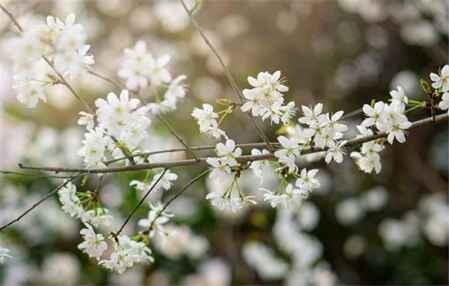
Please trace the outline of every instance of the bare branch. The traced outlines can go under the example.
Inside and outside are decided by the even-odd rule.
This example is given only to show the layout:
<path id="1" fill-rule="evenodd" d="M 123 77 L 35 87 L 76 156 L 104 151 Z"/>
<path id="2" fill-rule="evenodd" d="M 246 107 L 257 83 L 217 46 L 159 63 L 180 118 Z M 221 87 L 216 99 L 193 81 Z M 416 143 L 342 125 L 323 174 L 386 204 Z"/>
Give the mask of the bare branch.
<path id="1" fill-rule="evenodd" d="M 110 173 L 147 170 L 157 168 L 168 168 L 195 165 L 206 165 L 206 158 L 199 158 L 198 160 L 194 159 L 190 159 L 174 161 L 150 163 L 121 167 L 99 168 L 94 169 L 76 168 L 52 167 L 43 167 L 25 166 L 19 163 L 19 167 L 23 169 L 56 172 L 72 173 L 76 172 L 97 173 Z M 449 117 L 448 113 L 436 115 L 435 120 L 431 117 L 429 117 L 413 122 L 409 130 L 438 122 L 446 121 Z M 345 147 L 352 147 L 377 139 L 387 137 L 386 132 L 369 136 L 354 138 L 347 141 Z M 270 153 L 269 154 L 255 155 L 245 155 L 235 158 L 241 163 L 243 163 L 261 160 L 275 160 L 274 154 Z M 309 148 L 301 151 L 301 154 L 307 154 L 326 151 L 326 148 Z M 261 143 L 254 143 L 255 145 Z"/>
<path id="2" fill-rule="evenodd" d="M 177 192 L 174 196 L 167 201 L 157 215 L 153 220 L 148 228 L 144 233 L 144 234 L 148 234 L 152 229 L 154 223 L 157 219 L 169 206 L 169 205 L 181 195 L 191 186 L 200 179 L 206 175 L 210 172 L 210 169 L 207 169 L 203 171 L 198 175 L 181 188 L 181 190 Z"/>
<path id="3" fill-rule="evenodd" d="M 71 177 L 71 178 L 65 181 L 61 184 L 56 187 L 49 192 L 43 197 L 36 202 L 17 217 L 4 225 L 0 227 L 0 232 L 7 228 L 15 223 L 19 222 L 20 220 L 34 209 L 51 197 L 57 192 L 71 182 L 83 174 L 80 173 Z"/>
<path id="4" fill-rule="evenodd" d="M 21 33 L 23 32 L 23 28 L 22 27 L 15 18 L 12 13 L 7 10 L 5 6 L 0 3 L 0 8 L 9 18 L 14 25 Z"/>
<path id="5" fill-rule="evenodd" d="M 160 121 L 165 125 L 172 135 L 176 137 L 176 138 L 186 149 L 193 157 L 194 159 L 198 161 L 199 159 L 187 143 L 180 137 L 175 130 L 167 120 L 160 114 L 157 116 Z"/>
<path id="6" fill-rule="evenodd" d="M 240 104 L 243 104 L 243 99 L 244 97 L 242 92 L 240 89 L 234 76 L 218 52 L 216 48 L 209 39 L 199 24 L 194 17 L 191 10 L 187 6 L 184 1 L 185 0 L 180 0 L 181 3 L 184 9 L 189 16 L 195 28 L 199 33 L 201 37 L 217 59 L 222 67 L 225 73 L 227 79 L 232 88 L 236 94 Z M 267 148 L 271 151 L 273 151 L 273 148 L 270 143 L 268 138 L 261 127 L 258 125 L 256 120 L 248 114 L 244 113 L 247 114 L 250 120 L 254 125 L 258 133 L 261 138 L 266 144 Z"/>
<path id="7" fill-rule="evenodd" d="M 147 191 L 143 197 L 130 213 L 123 223 L 118 231 L 114 233 L 114 235 L 115 237 L 119 236 L 122 231 L 134 214 L 142 204 L 143 204 L 146 199 L 155 188 L 160 181 L 168 170 L 168 168 L 165 168 L 160 175 L 153 184 Z"/>

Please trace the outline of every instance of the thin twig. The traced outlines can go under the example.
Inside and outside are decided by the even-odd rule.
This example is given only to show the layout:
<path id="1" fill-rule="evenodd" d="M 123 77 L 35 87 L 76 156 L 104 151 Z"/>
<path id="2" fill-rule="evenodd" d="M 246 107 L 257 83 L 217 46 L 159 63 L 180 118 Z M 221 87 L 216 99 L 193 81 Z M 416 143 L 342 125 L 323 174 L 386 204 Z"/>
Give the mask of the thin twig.
<path id="1" fill-rule="evenodd" d="M 36 202 L 17 217 L 4 225 L 0 227 L 0 232 L 7 228 L 15 223 L 19 222 L 21 219 L 34 209 L 51 197 L 57 192 L 71 182 L 80 176 L 82 174 L 78 174 L 73 176 L 72 177 L 56 187 L 49 192 L 43 197 Z"/>
<path id="2" fill-rule="evenodd" d="M 210 169 L 207 169 L 203 171 L 198 175 L 181 188 L 181 190 L 179 191 L 165 203 L 161 210 L 160 210 L 156 216 L 152 221 L 150 225 L 146 231 L 143 233 L 147 233 L 151 231 L 154 224 L 154 223 L 157 219 L 169 206 L 169 205 L 181 195 L 192 185 L 211 171 Z"/>
<path id="3" fill-rule="evenodd" d="M 83 104 L 86 109 L 92 113 L 94 113 L 93 109 L 92 109 L 86 101 L 81 97 L 69 83 L 65 78 L 56 68 L 49 58 L 44 55 L 41 56 L 44 60 L 51 68 L 56 74 L 58 76 L 59 82 L 67 88 L 72 94 L 75 98 Z"/>
<path id="4" fill-rule="evenodd" d="M 45 174 L 34 173 L 36 174 L 31 173 L 27 173 L 14 171 L 4 170 L 0 170 L 0 174 L 3 175 L 21 176 L 28 177 L 33 177 L 34 179 L 47 178 L 48 178 L 67 179 L 73 177 L 71 176 L 62 176 Z"/>
<path id="5" fill-rule="evenodd" d="M 200 160 L 199 159 L 187 143 L 178 135 L 176 131 L 166 119 L 160 114 L 156 116 L 158 117 L 158 119 L 165 125 L 172 135 L 176 137 L 176 138 L 187 150 L 196 160 Z"/>
<path id="6" fill-rule="evenodd" d="M 168 168 L 165 168 L 160 175 L 153 184 L 147 191 L 143 197 L 130 213 L 125 220 L 118 231 L 113 234 L 115 235 L 113 236 L 118 237 L 126 225 L 132 217 L 134 214 L 143 203 L 160 181 L 168 170 Z"/>
<path id="7" fill-rule="evenodd" d="M 12 13 L 7 10 L 5 6 L 0 3 L 0 8 L 9 18 L 14 25 L 21 33 L 23 32 L 23 28 L 22 27 L 15 18 Z"/>
<path id="8" fill-rule="evenodd" d="M 220 55 L 217 49 L 209 39 L 206 34 L 201 27 L 194 17 L 191 10 L 187 6 L 184 0 L 179 0 L 186 12 L 189 16 L 191 21 L 205 43 L 209 48 L 217 59 L 222 67 L 225 73 L 225 75 L 229 83 L 236 94 L 240 104 L 243 104 L 244 97 L 242 91 L 241 91 L 233 74 Z M 254 125 L 258 133 L 261 138 L 266 144 L 267 148 L 271 151 L 273 151 L 273 147 L 271 146 L 268 138 L 261 127 L 258 125 L 256 120 L 250 114 L 244 113 L 247 114 L 250 120 Z"/>
<path id="9" fill-rule="evenodd" d="M 19 167 L 23 169 L 56 172 L 72 173 L 76 172 L 97 173 L 110 173 L 147 170 L 157 168 L 170 168 L 175 167 L 206 164 L 206 158 L 198 158 L 200 160 L 190 159 L 175 161 L 150 163 L 121 167 L 99 168 L 94 169 L 76 168 L 52 167 L 45 167 L 25 166 L 19 163 Z M 349 139 L 345 145 L 345 147 L 351 147 L 377 139 L 386 137 L 389 134 L 381 133 L 357 138 Z M 236 160 L 241 163 L 251 162 L 261 160 L 274 160 L 275 158 L 273 154 L 269 153 L 270 154 L 254 155 L 245 155 L 236 157 Z M 428 117 L 423 119 L 413 122 L 409 130 L 423 126 L 433 124 L 434 122 L 432 117 Z M 309 148 L 301 151 L 301 154 L 307 154 L 326 151 L 328 148 Z M 439 122 L 447 120 L 449 116 L 449 114 L 447 113 L 435 116 L 435 122 Z"/>
<path id="10" fill-rule="evenodd" d="M 106 76 L 95 71 L 91 69 L 87 69 L 88 73 L 107 82 L 109 83 L 117 89 L 120 90 L 125 88 L 116 81 Z"/>

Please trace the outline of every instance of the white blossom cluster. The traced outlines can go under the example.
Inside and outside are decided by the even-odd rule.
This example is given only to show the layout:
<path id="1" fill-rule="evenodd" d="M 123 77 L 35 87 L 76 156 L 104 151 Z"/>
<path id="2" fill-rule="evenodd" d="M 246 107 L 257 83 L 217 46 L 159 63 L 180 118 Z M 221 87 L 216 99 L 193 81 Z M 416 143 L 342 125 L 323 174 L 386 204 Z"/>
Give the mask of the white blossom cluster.
<path id="1" fill-rule="evenodd" d="M 63 21 L 56 17 L 48 16 L 45 24 L 41 23 L 34 23 L 29 26 L 25 27 L 24 31 L 17 37 L 12 38 L 7 44 L 7 49 L 11 51 L 14 64 L 14 82 L 13 86 L 16 91 L 18 100 L 26 106 L 31 108 L 36 106 L 39 100 L 46 101 L 47 97 L 47 88 L 56 84 L 62 83 L 57 73 L 58 73 L 69 79 L 73 79 L 79 76 L 87 66 L 94 64 L 94 58 L 89 53 L 90 46 L 86 44 L 87 35 L 82 25 L 75 23 L 75 14 L 71 14 Z"/>
<path id="2" fill-rule="evenodd" d="M 273 124 L 277 124 L 282 123 L 287 124 L 295 114 L 295 106 L 294 102 L 290 102 L 284 105 L 284 94 L 282 93 L 289 91 L 288 87 L 283 84 L 280 71 L 277 71 L 272 74 L 265 72 L 260 72 L 256 78 L 249 76 L 248 81 L 252 88 L 243 90 L 243 96 L 247 101 L 240 107 L 243 112 L 251 111 L 252 116 L 260 117 L 264 120 L 269 118 Z"/>
<path id="3" fill-rule="evenodd" d="M 402 143 L 406 142 L 405 131 L 412 126 L 406 115 L 409 100 L 403 88 L 399 86 L 390 92 L 391 97 L 389 104 L 381 101 L 376 102 L 371 105 L 365 104 L 363 107 L 363 112 L 367 118 L 357 127 L 361 137 L 370 136 L 383 133 L 387 134 L 387 142 L 391 144 L 395 141 Z M 380 139 L 367 142 L 362 144 L 359 152 L 352 152 L 351 157 L 356 160 L 357 164 L 361 170 L 367 173 L 380 172 L 382 167 L 379 154 L 384 148 L 384 140 Z M 432 82 L 431 86 L 441 99 L 437 106 L 442 110 L 447 110 L 449 107 L 449 65 L 445 65 L 439 74 L 431 73 L 430 78 Z"/>
<path id="4" fill-rule="evenodd" d="M 182 75 L 173 79 L 168 69 L 168 65 L 170 61 L 170 55 L 164 55 L 160 57 L 156 57 L 148 51 L 145 41 L 138 41 L 133 48 L 128 48 L 124 50 L 124 57 L 120 68 L 118 72 L 119 77 L 126 81 L 126 86 L 130 91 L 138 92 L 150 86 L 153 89 L 163 89 L 164 93 L 159 97 L 157 102 L 150 103 L 148 106 L 153 114 L 163 113 L 175 110 L 179 100 L 185 97 L 185 88 L 182 83 L 187 77 Z"/>

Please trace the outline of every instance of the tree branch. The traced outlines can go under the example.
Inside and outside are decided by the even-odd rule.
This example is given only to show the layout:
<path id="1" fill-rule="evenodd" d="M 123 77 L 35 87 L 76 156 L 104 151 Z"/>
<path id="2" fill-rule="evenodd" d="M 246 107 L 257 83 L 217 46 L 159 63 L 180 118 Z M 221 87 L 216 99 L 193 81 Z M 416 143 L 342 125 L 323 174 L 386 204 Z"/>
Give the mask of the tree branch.
<path id="1" fill-rule="evenodd" d="M 186 12 L 189 16 L 195 28 L 198 32 L 205 43 L 209 48 L 217 59 L 222 67 L 225 73 L 225 75 L 231 87 L 236 94 L 240 104 L 243 104 L 244 97 L 242 92 L 238 86 L 237 82 L 234 76 L 231 71 L 222 58 L 218 52 L 216 48 L 209 39 L 199 24 L 194 17 L 191 10 L 187 6 L 184 0 L 179 0 Z M 271 151 L 273 151 L 273 148 L 270 143 L 268 138 L 261 127 L 258 125 L 256 120 L 249 114 L 245 113 L 253 124 L 262 140 L 266 143 L 267 148 Z"/>
<path id="2" fill-rule="evenodd" d="M 71 178 L 65 181 L 61 184 L 56 187 L 49 192 L 43 197 L 36 202 L 17 217 L 4 225 L 0 227 L 0 232 L 7 228 L 15 223 L 19 222 L 21 219 L 34 209 L 51 197 L 57 192 L 71 182 L 83 174 L 81 173 L 71 177 Z"/>
<path id="3" fill-rule="evenodd" d="M 112 234 L 116 237 L 118 237 L 126 225 L 138 209 L 144 202 L 146 199 L 161 180 L 165 174 L 168 170 L 168 168 L 165 168 L 161 174 L 154 183 L 147 191 L 143 197 L 139 202 L 133 209 L 127 217 L 124 222 L 121 226 L 119 230 L 116 233 Z"/>
<path id="4" fill-rule="evenodd" d="M 51 167 L 41 167 L 27 166 L 19 164 L 20 169 L 37 170 L 42 171 L 72 173 L 76 172 L 97 173 L 111 173 L 147 170 L 157 168 L 168 168 L 195 165 L 206 165 L 206 158 L 199 158 L 198 160 L 192 159 L 164 162 L 148 163 L 122 167 L 98 168 L 93 169 L 77 168 Z M 449 116 L 449 113 L 445 113 L 436 116 L 434 121 L 432 117 L 429 117 L 413 122 L 409 130 L 423 126 L 447 120 Z M 360 137 L 347 140 L 345 147 L 353 147 L 376 139 L 383 138 L 388 135 L 384 133 L 380 133 L 369 136 Z M 269 154 L 255 155 L 245 155 L 237 157 L 235 159 L 241 163 L 263 160 L 275 160 L 274 154 L 270 153 Z M 309 148 L 301 151 L 301 154 L 307 154 L 326 151 L 326 148 Z M 260 141 L 259 143 L 245 144 L 245 147 L 260 146 Z"/>

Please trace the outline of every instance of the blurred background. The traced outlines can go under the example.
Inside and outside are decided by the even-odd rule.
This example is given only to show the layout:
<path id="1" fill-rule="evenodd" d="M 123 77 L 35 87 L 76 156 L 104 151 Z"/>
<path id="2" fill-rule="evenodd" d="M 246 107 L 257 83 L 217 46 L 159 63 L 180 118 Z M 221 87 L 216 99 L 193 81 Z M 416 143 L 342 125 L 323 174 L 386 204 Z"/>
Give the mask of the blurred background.
<path id="1" fill-rule="evenodd" d="M 11 249 L 13 258 L 0 267 L 0 283 L 10 285 L 303 285 L 306 278 L 315 285 L 448 285 L 448 257 L 449 207 L 447 203 L 448 179 L 448 132 L 447 123 L 415 129 L 404 144 L 389 146 L 382 155 L 383 170 L 379 175 L 366 175 L 347 157 L 342 165 L 315 163 L 309 167 L 320 167 L 321 188 L 291 217 L 262 203 L 233 215 L 215 211 L 204 198 L 206 191 L 223 186 L 207 178 L 194 186 L 170 207 L 180 228 L 179 241 L 167 249 L 154 247 L 156 262 L 145 267 L 137 266 L 122 275 L 111 274 L 90 261 L 76 247 L 80 241 L 79 224 L 61 212 L 57 199 L 50 200 L 0 236 L 0 245 Z M 448 63 L 449 3 L 443 0 L 246 0 L 203 0 L 196 14 L 197 19 L 237 77 L 241 88 L 247 87 L 246 78 L 259 72 L 281 70 L 290 88 L 288 98 L 295 101 L 297 106 L 324 103 L 326 111 L 343 110 L 348 113 L 375 99 L 387 99 L 390 89 L 402 85 L 410 98 L 425 99 L 418 81 Z M 192 109 L 204 102 L 215 104 L 218 98 L 234 96 L 218 62 L 191 25 L 188 17 L 178 1 L 130 1 L 110 0 L 70 1 L 0 0 L 22 21 L 28 18 L 42 18 L 50 14 L 63 18 L 72 12 L 87 29 L 96 63 L 94 69 L 115 79 L 124 48 L 131 47 L 138 40 L 144 40 L 155 55 L 171 54 L 170 71 L 187 75 L 188 93 L 179 109 L 167 116 L 182 136 L 192 145 L 208 143 L 208 139 L 198 133 L 196 123 L 190 116 Z M 78 153 L 83 133 L 76 124 L 78 113 L 82 108 L 64 87 L 53 87 L 46 104 L 40 103 L 37 109 L 27 109 L 19 104 L 11 87 L 11 64 L 7 52 L 1 52 L 0 60 L 0 169 L 15 169 L 18 162 L 29 162 L 35 165 L 82 166 Z M 0 181 L 0 224 L 5 223 L 48 191 L 57 182 L 44 178 L 1 176 Z M 113 213 L 119 225 L 139 199 L 139 194 L 128 186 L 130 179 L 141 178 L 146 174 L 135 173 L 105 177 L 101 200 Z M 225 121 L 224 128 L 230 137 L 241 143 L 258 141 L 258 137 L 244 115 L 238 113 Z M 91 102 L 113 90 L 109 84 L 87 73 L 72 85 Z M 157 150 L 179 145 L 177 140 L 155 122 L 150 149 Z M 180 177 L 173 192 L 201 170 L 189 167 L 173 169 Z M 245 192 L 257 194 L 257 178 L 245 173 L 240 182 Z M 8 19 L 3 13 L 0 19 L 0 47 L 12 34 Z M 305 259 L 311 270 L 305 274 L 294 267 L 293 259 Z M 411 121 L 430 115 L 426 110 L 410 114 Z M 266 132 L 273 141 L 279 131 L 266 124 Z M 293 256 L 286 245 L 299 244 L 300 253 Z M 288 226 L 300 230 L 302 240 L 289 233 Z M 278 183 L 268 173 L 264 185 L 274 186 Z M 353 127 L 361 121 L 356 115 L 346 122 Z M 157 157 L 161 160 L 180 158 L 178 154 Z M 131 234 L 136 226 L 130 223 L 127 231 Z M 143 210 L 135 216 L 142 218 L 147 213 Z"/>

